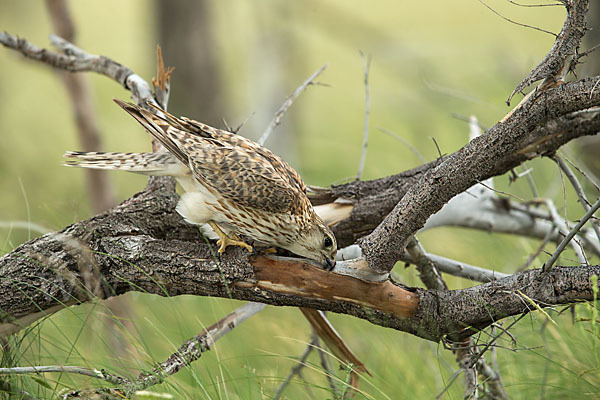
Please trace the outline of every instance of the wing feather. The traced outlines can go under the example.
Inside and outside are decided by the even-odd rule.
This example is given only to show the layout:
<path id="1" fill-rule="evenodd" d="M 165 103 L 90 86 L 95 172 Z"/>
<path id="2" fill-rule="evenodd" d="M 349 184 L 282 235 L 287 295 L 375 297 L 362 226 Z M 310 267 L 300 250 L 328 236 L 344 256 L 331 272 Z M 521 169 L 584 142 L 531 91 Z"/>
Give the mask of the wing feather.
<path id="1" fill-rule="evenodd" d="M 269 212 L 299 214 L 306 205 L 306 187 L 297 172 L 283 160 L 269 150 L 250 140 L 230 132 L 224 131 L 187 118 L 178 118 L 154 106 L 164 117 L 156 115 L 134 104 L 115 99 L 115 102 L 131 115 L 155 138 L 170 152 L 189 167 L 198 181 L 216 191 L 225 198 L 244 206 Z"/>

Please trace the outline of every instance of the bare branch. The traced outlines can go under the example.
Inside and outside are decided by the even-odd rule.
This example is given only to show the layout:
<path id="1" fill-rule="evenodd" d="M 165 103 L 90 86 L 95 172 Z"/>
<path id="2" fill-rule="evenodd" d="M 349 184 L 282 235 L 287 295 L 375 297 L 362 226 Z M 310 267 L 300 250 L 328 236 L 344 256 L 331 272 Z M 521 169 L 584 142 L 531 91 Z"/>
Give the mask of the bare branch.
<path id="1" fill-rule="evenodd" d="M 370 98 L 369 81 L 368 81 L 371 58 L 370 56 L 366 56 L 361 50 L 360 54 L 363 62 L 363 71 L 365 91 L 365 112 L 363 128 L 363 140 L 361 156 L 358 169 L 357 176 L 357 180 L 361 179 L 363 173 L 366 160 L 367 149 L 368 145 L 369 128 L 370 106 Z"/>
<path id="2" fill-rule="evenodd" d="M 92 377 L 118 385 L 126 385 L 130 382 L 125 378 L 110 374 L 104 370 L 91 369 L 83 367 L 73 366 L 64 366 L 54 365 L 52 366 L 42 366 L 22 367 L 0 368 L 0 375 L 32 374 L 46 373 L 51 372 L 60 372 L 76 374 Z"/>
<path id="3" fill-rule="evenodd" d="M 462 370 L 464 374 L 465 384 L 463 399 L 467 400 L 476 399 L 480 396 L 478 396 L 477 371 L 472 365 L 468 365 L 471 357 L 473 345 L 471 338 L 468 338 L 460 343 L 460 345 L 456 351 L 456 358 L 459 366 Z"/>
<path id="4" fill-rule="evenodd" d="M 408 253 L 417 267 L 421 281 L 423 282 L 428 289 L 448 290 L 448 287 L 437 269 L 435 264 L 430 260 L 422 246 L 416 237 L 412 237 L 409 241 L 406 249 Z"/>
<path id="5" fill-rule="evenodd" d="M 525 263 L 516 270 L 516 272 L 520 272 L 526 270 L 544 249 L 545 247 L 550 241 L 553 235 L 558 232 L 558 228 L 548 231 L 548 234 L 544 238 L 541 243 L 538 247 L 528 258 Z"/>
<path id="6" fill-rule="evenodd" d="M 569 158 L 565 157 L 566 161 L 570 164 L 590 182 L 595 188 L 599 193 L 600 191 L 600 184 L 596 182 L 596 180 L 591 173 L 578 166 L 569 159 Z"/>
<path id="7" fill-rule="evenodd" d="M 378 128 L 379 131 L 399 141 L 404 145 L 409 148 L 409 149 L 421 162 L 425 164 L 427 162 L 421 153 L 413 146 L 407 141 L 400 136 L 389 130 L 384 128 Z"/>
<path id="8" fill-rule="evenodd" d="M 544 264 L 543 269 L 544 272 L 548 272 L 551 268 L 567 245 L 581 228 L 593 215 L 600 207 L 600 197 L 592 206 L 575 226 L 563 240 L 559 245 L 556 250 L 548 261 Z"/>
<path id="9" fill-rule="evenodd" d="M 571 0 L 562 2 L 567 11 L 567 16 L 564 24 L 551 49 L 538 66 L 533 69 L 528 76 L 519 83 L 507 100 L 507 104 L 509 104 L 513 96 L 535 82 L 543 79 L 545 81 L 539 86 L 540 90 L 549 88 L 564 80 L 565 75 L 569 72 L 576 53 L 587 28 L 585 22 L 585 17 L 587 13 L 589 4 L 589 0 Z"/>
<path id="10" fill-rule="evenodd" d="M 475 266 L 430 253 L 425 253 L 425 255 L 436 267 L 440 271 L 452 275 L 479 282 L 489 282 L 506 277 L 508 274 Z"/>
<path id="11" fill-rule="evenodd" d="M 444 158 L 438 166 L 431 169 L 422 176 L 419 184 L 412 187 L 396 205 L 394 209 L 372 233 L 358 241 L 370 265 L 374 268 L 384 267 L 379 272 L 387 272 L 400 257 L 403 249 L 410 236 L 420 229 L 431 215 L 438 211 L 444 204 L 457 194 L 465 191 L 473 185 L 489 178 L 506 172 L 527 160 L 545 154 L 550 150 L 548 146 L 556 148 L 565 143 L 577 131 L 582 128 L 589 134 L 596 134 L 600 129 L 600 114 L 589 115 L 578 123 L 570 114 L 575 111 L 600 104 L 600 93 L 595 93 L 589 98 L 590 90 L 598 78 L 589 78 L 574 82 L 566 83 L 558 89 L 550 89 L 534 99 L 529 99 L 526 106 L 522 107 L 505 121 L 489 129 L 486 134 L 471 141 L 459 151 Z M 542 130 L 547 134 L 543 137 L 537 136 Z"/>
<path id="12" fill-rule="evenodd" d="M 239 307 L 224 318 L 204 330 L 198 335 L 182 344 L 178 350 L 165 361 L 157 365 L 151 372 L 140 374 L 136 381 L 128 388 L 126 393 L 132 394 L 135 391 L 142 390 L 154 385 L 162 383 L 165 378 L 176 373 L 186 366 L 200 358 L 202 353 L 210 349 L 216 341 L 231 331 L 240 324 L 265 308 L 265 304 L 250 302 Z"/>
<path id="13" fill-rule="evenodd" d="M 298 360 L 297 364 L 293 367 L 288 375 L 280 385 L 277 390 L 274 396 L 273 395 L 273 400 L 278 400 L 281 396 L 284 390 L 289 384 L 294 376 L 299 375 L 301 370 L 305 367 L 307 358 L 313 350 L 318 346 L 319 340 L 318 335 L 313 331 L 311 336 L 311 340 L 308 344 L 305 350 Z"/>
<path id="14" fill-rule="evenodd" d="M 561 6 L 564 4 L 559 3 L 539 4 L 522 4 L 511 0 L 506 0 L 510 3 L 521 7 L 546 7 L 557 6 Z"/>
<path id="15" fill-rule="evenodd" d="M 558 36 L 554 33 L 537 27 L 522 23 L 517 22 L 510 19 L 501 14 L 493 8 L 491 7 L 482 0 L 479 0 L 479 2 L 495 14 L 500 17 L 506 21 L 516 25 L 536 30 L 545 33 L 549 34 L 555 37 L 557 37 Z"/>
<path id="16" fill-rule="evenodd" d="M 468 289 L 443 292 L 408 289 L 388 281 L 370 283 L 351 277 L 330 273 L 304 260 L 251 256 L 241 249 L 232 249 L 224 254 L 219 262 L 213 259 L 210 247 L 205 245 L 197 229 L 185 223 L 175 210 L 178 198 L 175 193 L 155 190 L 151 186 L 116 208 L 113 212 L 71 225 L 58 235 L 48 234 L 24 244 L 0 258 L 0 308 L 5 312 L 0 317 L 0 330 L 5 332 L 31 322 L 30 315 L 54 311 L 63 304 L 88 301 L 90 290 L 82 291 L 87 279 L 79 264 L 92 256 L 102 274 L 101 289 L 106 298 L 134 290 L 170 296 L 182 294 L 206 295 L 254 301 L 270 304 L 305 307 L 353 315 L 376 324 L 412 333 L 431 340 L 439 340 L 444 334 L 455 338 L 470 333 L 464 328 L 481 329 L 501 318 L 523 312 L 524 308 L 521 297 L 512 294 L 519 290 L 542 304 L 561 304 L 593 298 L 589 276 L 600 273 L 600 267 L 554 268 L 542 277 L 539 270 L 530 270 Z M 65 242 L 68 237 L 86 242 L 84 250 Z M 546 290 L 550 278 L 554 291 Z"/>
<path id="17" fill-rule="evenodd" d="M 6 32 L 0 32 L 0 42 L 6 47 L 14 49 L 29 58 L 48 64 L 53 67 L 73 72 L 95 72 L 108 77 L 114 80 L 130 91 L 137 104 L 143 105 L 146 101 L 155 102 L 150 88 L 146 81 L 130 69 L 118 63 L 107 57 L 89 54 L 65 40 L 54 35 L 50 36 L 51 43 L 56 47 L 62 50 L 64 54 L 53 52 L 46 49 L 40 48 L 24 39 L 11 35 Z"/>
<path id="18" fill-rule="evenodd" d="M 556 156 L 552 158 L 558 165 L 565 174 L 570 182 L 576 193 L 580 203 L 586 212 L 590 210 L 591 204 L 588 200 L 583 190 L 583 188 L 575 175 L 564 160 L 560 156 Z M 595 233 L 600 243 L 600 228 L 590 219 L 590 224 Z"/>
<path id="19" fill-rule="evenodd" d="M 552 223 L 558 228 L 558 231 L 562 236 L 561 242 L 569 233 L 569 225 L 565 215 L 564 221 L 560 216 L 554 204 L 551 200 L 547 199 L 542 201 L 546 204 L 549 211 Z M 581 264 L 587 264 L 587 259 L 584 253 L 584 249 L 581 243 L 575 237 L 570 243 L 577 257 Z"/>
<path id="20" fill-rule="evenodd" d="M 263 145 L 269 137 L 273 131 L 280 123 L 282 118 L 286 111 L 290 108 L 294 101 L 309 85 L 314 84 L 315 79 L 327 68 L 327 64 L 325 64 L 321 67 L 300 85 L 284 102 L 280 108 L 279 108 L 274 117 L 262 135 L 256 142 Z"/>

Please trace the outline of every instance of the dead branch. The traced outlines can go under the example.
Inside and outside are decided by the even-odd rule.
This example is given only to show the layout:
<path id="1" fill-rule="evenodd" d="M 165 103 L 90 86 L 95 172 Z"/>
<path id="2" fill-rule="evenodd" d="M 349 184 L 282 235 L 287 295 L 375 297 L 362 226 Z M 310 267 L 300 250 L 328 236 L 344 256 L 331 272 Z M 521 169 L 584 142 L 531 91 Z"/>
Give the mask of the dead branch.
<path id="1" fill-rule="evenodd" d="M 504 122 L 496 125 L 487 131 L 485 135 L 475 138 L 460 150 L 444 158 L 440 164 L 424 173 L 416 184 L 410 188 L 384 220 L 372 233 L 358 241 L 370 266 L 381 272 L 389 271 L 400 256 L 410 236 L 423 227 L 429 216 L 435 213 L 454 196 L 491 177 L 503 174 L 527 160 L 537 157 L 554 153 L 558 147 L 580 135 L 592 135 L 600 131 L 600 113 L 588 114 L 584 118 L 577 110 L 598 106 L 600 102 L 600 91 L 591 92 L 599 76 L 565 84 L 557 88 L 550 89 L 536 97 L 531 99 Z"/>
<path id="2" fill-rule="evenodd" d="M 41 316 L 63 306 L 88 301 L 90 289 L 86 287 L 85 267 L 92 268 L 91 264 L 79 261 L 91 256 L 102 275 L 101 290 L 106 298 L 131 291 L 141 291 L 166 296 L 185 294 L 206 295 L 255 301 L 268 304 L 307 307 L 347 314 L 368 320 L 372 323 L 408 332 L 436 342 L 446 335 L 452 338 L 466 336 L 506 316 L 520 314 L 527 309 L 516 293 L 518 289 L 541 304 L 563 304 L 593 298 L 590 276 L 600 274 L 600 267 L 555 267 L 543 277 L 538 270 L 530 270 L 468 289 L 443 292 L 434 290 L 408 289 L 389 281 L 369 283 L 355 278 L 327 272 L 304 260 L 269 257 L 253 257 L 238 249 L 227 252 L 220 261 L 213 258 L 211 249 L 203 241 L 197 229 L 185 223 L 175 211 L 177 194 L 167 191 L 158 191 L 150 186 L 110 212 L 72 225 L 59 233 L 48 234 L 23 244 L 0 259 L 0 307 L 2 311 L 0 331 L 5 334 L 19 329 L 23 323 L 30 323 L 32 315 Z M 88 248 L 77 248 L 70 243 L 76 238 Z"/>
<path id="3" fill-rule="evenodd" d="M 509 105 L 513 96 L 530 85 L 540 80 L 545 80 L 545 86 L 555 85 L 559 82 L 563 81 L 565 76 L 571 70 L 571 64 L 575 58 L 577 51 L 581 44 L 582 39 L 587 29 L 585 22 L 585 17 L 587 13 L 589 4 L 589 0 L 561 0 L 567 11 L 567 15 L 565 22 L 552 47 L 548 53 L 540 63 L 531 71 L 529 75 L 520 82 L 508 98 L 507 103 Z"/>
<path id="4" fill-rule="evenodd" d="M 300 85 L 284 102 L 281 106 L 276 113 L 274 117 L 267 127 L 264 132 L 258 140 L 257 143 L 263 145 L 272 133 L 275 128 L 280 124 L 282 118 L 285 113 L 293 103 L 294 100 L 310 85 L 314 84 L 317 77 L 327 68 L 327 64 L 324 64 Z"/>

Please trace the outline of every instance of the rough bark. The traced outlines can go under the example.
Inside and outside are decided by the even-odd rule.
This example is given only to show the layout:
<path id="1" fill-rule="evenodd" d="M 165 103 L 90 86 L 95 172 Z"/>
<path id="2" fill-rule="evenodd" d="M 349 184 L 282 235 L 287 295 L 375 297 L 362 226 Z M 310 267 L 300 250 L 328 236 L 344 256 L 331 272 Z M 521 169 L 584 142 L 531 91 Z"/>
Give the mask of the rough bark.
<path id="1" fill-rule="evenodd" d="M 503 174 L 527 160 L 540 156 L 553 154 L 560 146 L 576 137 L 596 134 L 600 129 L 600 113 L 580 111 L 600 105 L 600 91 L 595 90 L 600 77 L 596 76 L 568 83 L 531 98 L 520 106 L 510 117 L 491 128 L 483 135 L 474 139 L 461 149 L 447 157 L 437 166 L 428 170 L 417 183 L 411 187 L 385 219 L 371 234 L 358 241 L 370 266 L 379 272 L 388 272 L 400 257 L 409 238 L 422 227 L 430 216 L 441 209 L 443 205 L 456 195 L 463 192 L 475 184 L 494 176 Z"/>
<path id="2" fill-rule="evenodd" d="M 105 298 L 133 291 L 141 291 L 166 296 L 186 294 L 205 295 L 255 301 L 282 306 L 302 306 L 352 315 L 379 325 L 411 333 L 423 338 L 436 341 L 446 336 L 453 340 L 472 334 L 474 329 L 482 329 L 498 319 L 528 311 L 528 303 L 518 294 L 519 290 L 542 305 L 559 304 L 592 299 L 591 274 L 600 274 L 600 267 L 556 267 L 548 275 L 542 275 L 539 270 L 532 270 L 468 289 L 453 291 L 409 289 L 392 282 L 366 283 L 354 278 L 326 272 L 307 262 L 296 259 L 272 259 L 251 255 L 241 249 L 231 249 L 219 260 L 214 257 L 214 250 L 204 240 L 196 228 L 185 223 L 174 210 L 178 197 L 164 186 L 171 183 L 162 179 L 109 212 L 69 226 L 59 233 L 51 233 L 23 244 L 0 259 L 0 290 L 1 330 L 5 333 L 18 328 L 20 319 L 46 310 L 52 312 L 62 305 L 75 304 L 86 301 L 101 292 Z"/>

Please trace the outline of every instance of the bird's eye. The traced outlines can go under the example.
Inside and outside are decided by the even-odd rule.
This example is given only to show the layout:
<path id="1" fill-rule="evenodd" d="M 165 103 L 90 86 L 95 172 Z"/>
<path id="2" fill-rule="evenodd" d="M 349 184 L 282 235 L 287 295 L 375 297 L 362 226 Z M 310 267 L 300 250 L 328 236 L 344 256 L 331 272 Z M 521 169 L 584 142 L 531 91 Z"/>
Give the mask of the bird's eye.
<path id="1" fill-rule="evenodd" d="M 328 236 L 326 236 L 324 240 L 324 247 L 327 248 L 331 247 L 333 244 L 333 243 L 332 239 Z"/>

